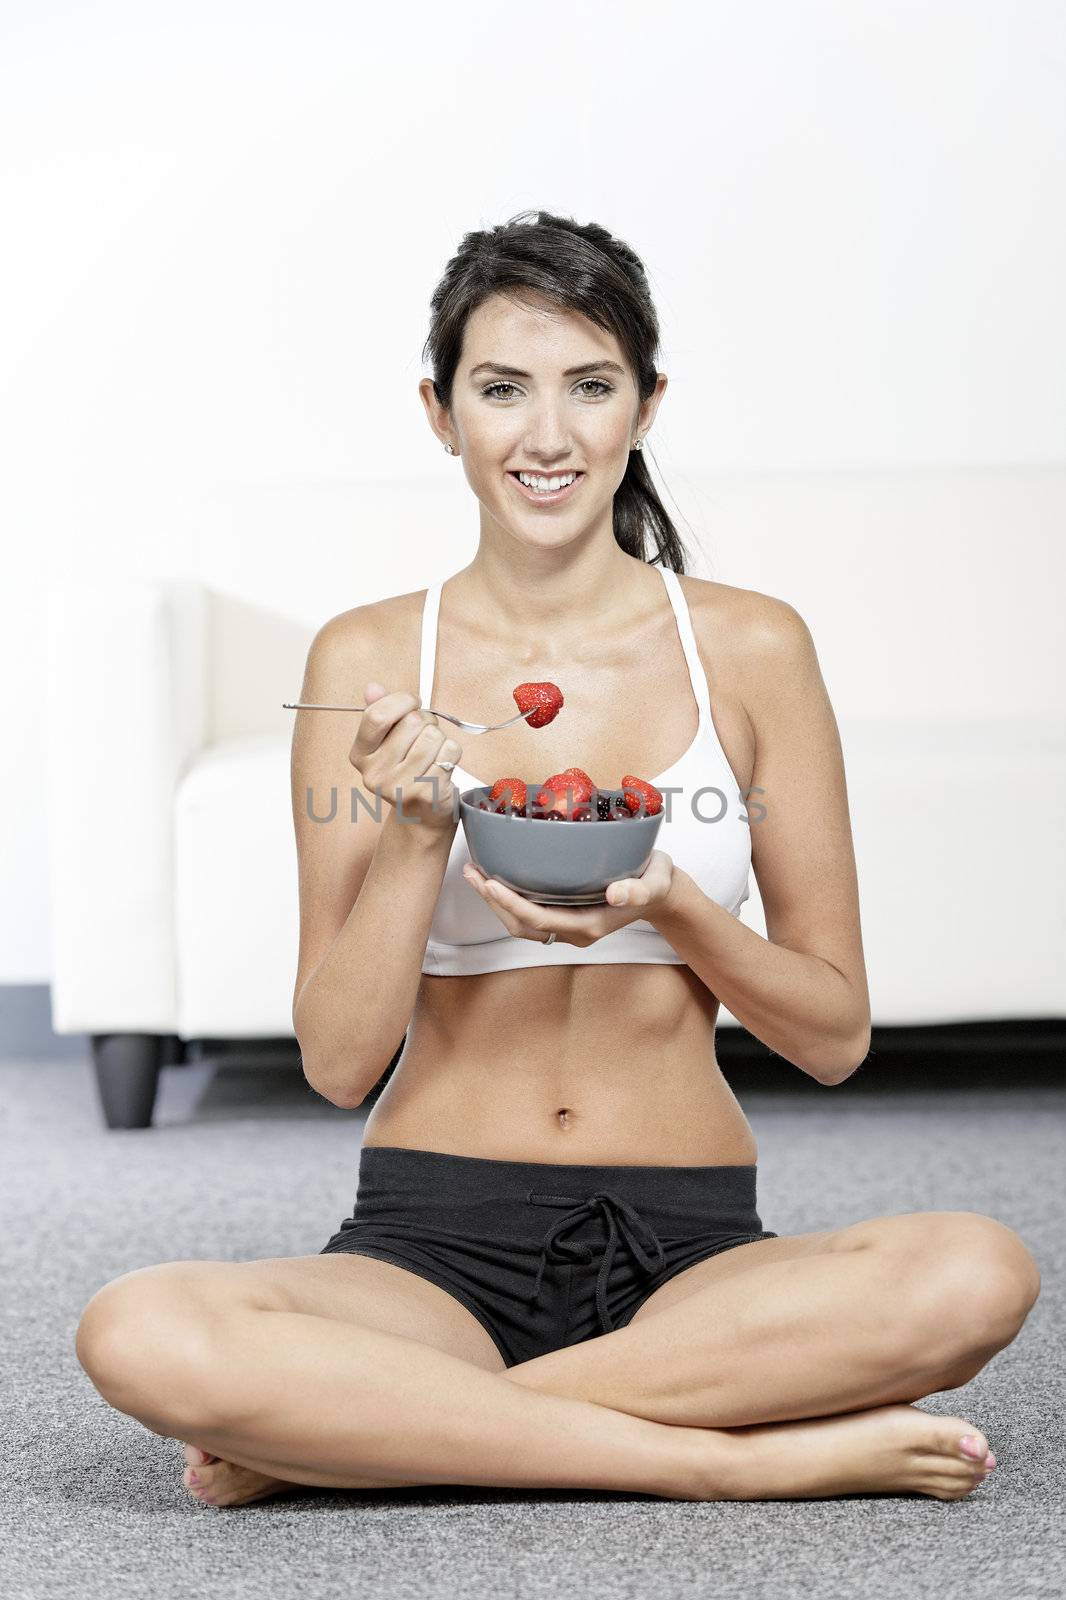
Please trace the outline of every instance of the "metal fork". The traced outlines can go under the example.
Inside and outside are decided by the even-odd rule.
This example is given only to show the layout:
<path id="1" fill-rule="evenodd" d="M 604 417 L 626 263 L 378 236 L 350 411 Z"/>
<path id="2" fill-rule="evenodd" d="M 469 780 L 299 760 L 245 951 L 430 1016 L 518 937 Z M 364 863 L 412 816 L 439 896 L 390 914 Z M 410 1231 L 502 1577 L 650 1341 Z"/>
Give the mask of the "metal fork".
<path id="1" fill-rule="evenodd" d="M 423 708 L 429 713 L 448 721 L 463 730 L 471 733 L 480 734 L 501 729 L 511 725 L 520 720 L 525 720 L 530 713 L 519 713 L 514 717 L 495 725 L 484 725 L 458 718 L 450 714 L 427 707 Z M 363 712 L 369 708 L 358 706 L 345 706 L 308 703 L 283 703 L 284 709 L 316 709 Z"/>

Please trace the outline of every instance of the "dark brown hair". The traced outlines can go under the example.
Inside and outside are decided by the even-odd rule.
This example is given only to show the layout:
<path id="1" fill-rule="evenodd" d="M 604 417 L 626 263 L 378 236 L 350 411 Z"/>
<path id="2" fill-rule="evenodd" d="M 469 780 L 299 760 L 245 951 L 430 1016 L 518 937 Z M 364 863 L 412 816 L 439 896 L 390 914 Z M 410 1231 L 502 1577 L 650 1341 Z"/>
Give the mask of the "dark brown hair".
<path id="1" fill-rule="evenodd" d="M 431 297 L 432 319 L 422 358 L 431 360 L 434 392 L 440 404 L 450 409 L 454 377 L 461 354 L 466 322 L 475 309 L 491 295 L 517 289 L 533 290 L 559 306 L 578 313 L 615 336 L 635 375 L 641 404 L 655 391 L 660 330 L 643 265 L 633 249 L 599 225 L 540 211 L 525 211 L 490 229 L 466 233 Z M 686 550 L 654 486 L 645 459 L 645 450 L 630 451 L 625 475 L 613 498 L 613 529 L 617 543 L 628 555 L 684 573 Z"/>

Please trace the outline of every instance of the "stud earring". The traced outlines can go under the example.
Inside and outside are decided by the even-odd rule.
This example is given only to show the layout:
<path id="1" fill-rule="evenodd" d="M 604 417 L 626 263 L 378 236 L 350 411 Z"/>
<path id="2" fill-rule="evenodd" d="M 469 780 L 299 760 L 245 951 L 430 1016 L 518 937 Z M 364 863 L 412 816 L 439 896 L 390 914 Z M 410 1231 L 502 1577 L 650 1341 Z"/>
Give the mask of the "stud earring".
<path id="1" fill-rule="evenodd" d="M 450 454 L 454 455 L 456 453 L 451 443 L 447 441 L 444 446 L 445 450 Z"/>
<path id="2" fill-rule="evenodd" d="M 642 450 L 643 446 L 643 439 L 637 438 L 639 439 L 635 440 L 632 448 L 635 450 Z"/>

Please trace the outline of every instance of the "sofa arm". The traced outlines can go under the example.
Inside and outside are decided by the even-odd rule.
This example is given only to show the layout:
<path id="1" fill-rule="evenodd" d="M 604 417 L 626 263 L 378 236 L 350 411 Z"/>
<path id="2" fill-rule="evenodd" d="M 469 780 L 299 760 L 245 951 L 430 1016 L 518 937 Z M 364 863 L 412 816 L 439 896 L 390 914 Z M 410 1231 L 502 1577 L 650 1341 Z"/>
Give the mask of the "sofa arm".
<path id="1" fill-rule="evenodd" d="M 56 1033 L 173 1033 L 178 1015 L 173 861 L 175 793 L 186 768 L 208 738 L 209 593 L 195 580 L 156 581 L 146 579 L 52 587 L 47 596 L 45 784 L 48 821 L 52 970 L 52 1023 Z"/>

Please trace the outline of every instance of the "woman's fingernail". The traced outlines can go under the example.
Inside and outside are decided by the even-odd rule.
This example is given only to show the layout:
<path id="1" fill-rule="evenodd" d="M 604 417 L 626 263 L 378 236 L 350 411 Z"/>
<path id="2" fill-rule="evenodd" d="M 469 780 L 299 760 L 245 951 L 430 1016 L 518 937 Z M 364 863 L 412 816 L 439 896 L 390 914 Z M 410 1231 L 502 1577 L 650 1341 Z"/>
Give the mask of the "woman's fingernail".
<path id="1" fill-rule="evenodd" d="M 986 1452 L 985 1447 L 979 1445 L 974 1435 L 969 1435 L 962 1438 L 960 1442 L 960 1447 L 965 1454 L 975 1459 L 983 1459 Z"/>
<path id="2" fill-rule="evenodd" d="M 194 1472 L 191 1472 L 188 1480 L 190 1485 L 199 1485 L 199 1480 L 198 1475 Z"/>

